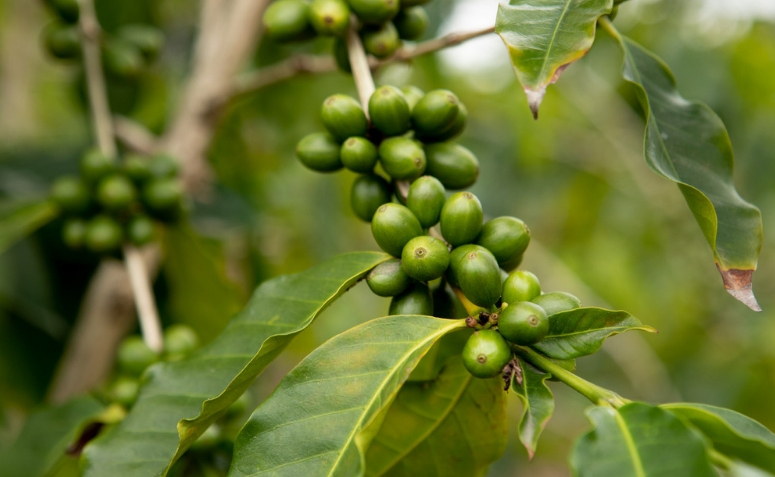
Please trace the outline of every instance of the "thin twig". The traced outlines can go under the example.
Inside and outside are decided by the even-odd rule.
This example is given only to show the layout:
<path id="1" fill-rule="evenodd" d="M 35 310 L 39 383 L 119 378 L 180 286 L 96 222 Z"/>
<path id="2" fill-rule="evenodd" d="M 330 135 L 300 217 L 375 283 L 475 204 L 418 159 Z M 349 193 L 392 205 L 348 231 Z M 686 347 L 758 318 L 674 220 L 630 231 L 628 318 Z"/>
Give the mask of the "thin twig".
<path id="1" fill-rule="evenodd" d="M 141 124 L 135 121 L 120 115 L 114 115 L 113 120 L 116 139 L 131 151 L 147 155 L 153 154 L 157 146 L 157 138 L 146 128 Z"/>
<path id="2" fill-rule="evenodd" d="M 144 341 L 154 352 L 161 353 L 163 349 L 162 330 L 152 289 L 150 285 L 148 272 L 142 255 L 139 249 L 130 245 L 125 245 L 123 249 L 125 262 L 129 277 L 140 321 L 140 325 Z"/>
<path id="3" fill-rule="evenodd" d="M 402 48 L 392 57 L 379 63 L 379 65 L 397 61 L 407 61 L 417 57 L 438 51 L 446 48 L 451 47 L 472 39 L 495 32 L 495 27 L 493 26 L 470 32 L 456 32 L 450 33 L 438 38 L 422 42 L 411 48 Z"/>
<path id="4" fill-rule="evenodd" d="M 371 70 L 369 60 L 357 30 L 357 19 L 354 14 L 351 19 L 351 25 L 347 32 L 346 40 L 349 60 L 353 76 L 363 109 L 368 119 L 368 103 L 370 98 L 376 89 Z"/>

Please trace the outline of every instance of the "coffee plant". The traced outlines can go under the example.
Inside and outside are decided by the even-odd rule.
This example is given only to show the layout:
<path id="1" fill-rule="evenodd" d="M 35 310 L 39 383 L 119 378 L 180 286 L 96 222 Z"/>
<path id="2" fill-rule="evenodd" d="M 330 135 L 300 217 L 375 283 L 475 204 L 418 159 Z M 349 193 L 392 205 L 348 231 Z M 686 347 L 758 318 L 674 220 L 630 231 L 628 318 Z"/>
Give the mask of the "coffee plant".
<path id="1" fill-rule="evenodd" d="M 73 86 L 91 113 L 95 145 L 79 152 L 78 174 L 58 175 L 45 198 L 6 209 L 1 218 L 0 251 L 38 230 L 56 230 L 56 246 L 99 264 L 49 392 L 49 405 L 29 416 L 12 444 L 0 453 L 1 476 L 359 476 L 483 476 L 507 451 L 510 424 L 531 461 L 540 454 L 539 441 L 555 410 L 555 394 L 561 385 L 589 400 L 587 432 L 575 438 L 568 460 L 571 474 L 586 477 L 705 476 L 775 476 L 775 433 L 737 411 L 699 403 L 655 403 L 621 395 L 576 373 L 577 360 L 600 352 L 607 339 L 629 331 L 656 333 L 629 312 L 582 304 L 583 290 L 544 289 L 543 270 L 523 265 L 541 239 L 521 218 L 490 213 L 488 200 L 468 189 L 482 186 L 486 164 L 465 143 L 471 113 L 451 83 L 429 90 L 392 80 L 376 86 L 373 72 L 392 62 L 407 61 L 481 35 L 498 33 L 536 121 L 549 86 L 590 51 L 598 35 L 617 45 L 624 58 L 622 93 L 645 121 L 644 159 L 657 176 L 676 184 L 710 249 L 726 291 L 753 311 L 760 311 L 751 283 L 763 242 L 761 212 L 740 196 L 734 185 L 732 145 L 724 123 L 707 105 L 683 98 L 669 66 L 614 25 L 617 13 L 640 0 L 514 0 L 499 5 L 493 28 L 419 42 L 444 10 L 429 0 L 295 0 L 202 2 L 202 20 L 178 119 L 152 133 L 128 117 L 150 87 L 156 60 L 166 61 L 164 36 L 152 14 L 107 22 L 108 3 L 89 0 L 44 0 L 52 22 L 42 29 L 42 48 L 73 73 Z M 199 208 L 218 200 L 220 192 L 204 159 L 225 108 L 259 89 L 300 75 L 334 71 L 347 76 L 358 96 L 334 91 L 319 106 L 293 109 L 294 121 L 315 113 L 323 127 L 294 138 L 296 160 L 319 181 L 334 181 L 337 170 L 354 177 L 347 190 L 351 211 L 370 232 L 379 251 L 353 251 L 327 259 L 303 271 L 263 280 L 243 309 L 221 328 L 169 319 L 156 308 L 156 297 L 179 294 L 174 283 L 153 286 L 159 263 L 174 262 L 178 277 L 201 281 L 202 296 L 183 296 L 192 315 L 209 309 L 224 317 L 235 311 L 228 300 L 209 300 L 224 287 L 218 268 L 186 259 L 203 244 L 193 231 Z M 356 285 L 385 299 L 386 315 L 365 321 L 324 342 L 283 375 L 272 394 L 259 398 L 249 390 L 258 376 L 334 302 Z M 235 77 L 259 39 L 259 31 L 275 63 Z M 334 224 L 315 240 L 336 240 L 342 232 Z M 508 400 L 519 402 L 522 416 L 509 418 Z M 136 309 L 141 334 L 130 334 Z M 249 174 L 235 156 L 236 176 Z"/>

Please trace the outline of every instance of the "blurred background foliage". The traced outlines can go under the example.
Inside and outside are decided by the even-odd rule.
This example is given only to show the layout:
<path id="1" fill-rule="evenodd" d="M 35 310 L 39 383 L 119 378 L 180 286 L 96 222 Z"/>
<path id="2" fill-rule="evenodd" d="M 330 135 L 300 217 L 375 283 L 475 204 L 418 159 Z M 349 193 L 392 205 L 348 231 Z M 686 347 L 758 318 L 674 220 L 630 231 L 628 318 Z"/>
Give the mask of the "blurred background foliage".
<path id="1" fill-rule="evenodd" d="M 470 110 L 469 126 L 459 142 L 474 151 L 481 161 L 481 178 L 471 190 L 480 197 L 488 216 L 515 215 L 528 222 L 534 237 L 523 267 L 538 274 L 546 291 L 562 289 L 578 295 L 584 304 L 627 310 L 661 331 L 657 336 L 624 335 L 608 342 L 600 354 L 580 361 L 578 373 L 629 398 L 657 402 L 680 400 L 731 407 L 775 429 L 775 292 L 775 181 L 775 16 L 765 8 L 728 12 L 712 1 L 632 0 L 622 6 L 617 26 L 663 58 L 674 71 L 684 97 L 706 101 L 726 122 L 736 153 L 736 184 L 743 197 L 762 208 L 766 237 L 753 287 L 765 312 L 755 315 L 724 292 L 711 253 L 678 190 L 649 171 L 641 155 L 643 121 L 632 90 L 621 82 L 621 53 L 603 32 L 588 56 L 567 70 L 559 84 L 549 89 L 538 123 L 533 121 L 500 40 L 495 36 L 378 72 L 377 83 L 453 89 Z M 355 218 L 349 207 L 349 189 L 355 175 L 347 171 L 325 176 L 304 169 L 294 157 L 295 142 L 305 134 L 323 128 L 318 115 L 321 100 L 337 91 L 356 95 L 351 77 L 337 73 L 314 77 L 301 77 L 268 88 L 230 105 L 220 122 L 209 157 L 219 180 L 208 200 L 191 204 L 191 229 L 172 230 L 164 237 L 165 263 L 154 286 L 164 321 L 188 323 L 210 342 L 263 278 L 302 270 L 340 252 L 376 249 L 368 226 Z M 0 201 L 5 202 L 44 196 L 56 175 L 77 170 L 77 159 L 91 141 L 79 67 L 51 61 L 40 46 L 40 31 L 52 19 L 38 1 L 0 0 Z M 0 256 L 0 450 L 12 442 L 28 413 L 42 404 L 96 261 L 91 256 L 72 252 L 59 243 L 59 225 L 53 222 Z M 198 14 L 196 2 L 177 0 L 97 0 L 99 19 L 107 31 L 141 20 L 163 27 L 168 39 L 161 59 L 134 84 L 111 84 L 112 108 L 159 133 L 171 115 L 185 77 Z M 514 434 L 505 457 L 491 469 L 490 475 L 568 475 L 566 460 L 572 441 L 588 427 L 583 411 L 589 403 L 560 386 L 553 386 L 559 404 L 531 465 Z M 386 313 L 388 301 L 357 287 L 293 342 L 251 389 L 256 403 L 269 394 L 281 377 L 316 345 L 357 323 Z M 493 23 L 497 1 L 439 0 L 428 5 L 433 27 L 426 37 L 454 30 L 470 30 Z M 263 42 L 255 53 L 252 68 L 271 64 L 301 49 L 326 54 L 331 46 L 323 41 L 296 48 Z M 517 399 L 510 400 L 513 430 L 521 410 Z"/>

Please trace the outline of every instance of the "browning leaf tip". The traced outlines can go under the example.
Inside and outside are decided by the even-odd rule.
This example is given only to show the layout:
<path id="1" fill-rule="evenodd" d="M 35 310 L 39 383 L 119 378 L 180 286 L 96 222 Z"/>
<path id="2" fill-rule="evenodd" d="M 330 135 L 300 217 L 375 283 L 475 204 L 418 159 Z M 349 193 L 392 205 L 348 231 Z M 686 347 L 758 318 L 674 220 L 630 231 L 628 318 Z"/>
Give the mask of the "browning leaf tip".
<path id="1" fill-rule="evenodd" d="M 754 311 L 761 312 L 762 310 L 756 299 L 752 289 L 752 277 L 754 270 L 747 270 L 735 269 L 723 270 L 717 263 L 717 268 L 721 274 L 726 291 L 736 299 L 744 304 Z"/>

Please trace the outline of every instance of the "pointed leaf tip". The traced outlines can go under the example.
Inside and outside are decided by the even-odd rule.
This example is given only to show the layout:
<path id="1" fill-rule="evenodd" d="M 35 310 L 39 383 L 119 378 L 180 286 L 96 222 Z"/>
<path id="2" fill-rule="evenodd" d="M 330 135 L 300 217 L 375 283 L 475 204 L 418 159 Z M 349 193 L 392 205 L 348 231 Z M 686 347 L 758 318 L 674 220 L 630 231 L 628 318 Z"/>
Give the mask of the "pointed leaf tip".
<path id="1" fill-rule="evenodd" d="M 525 91 L 530 109 L 534 118 L 534 120 L 538 120 L 538 111 L 546 92 L 546 88 L 545 87 L 538 90 L 533 90 L 525 87 Z"/>
<path id="2" fill-rule="evenodd" d="M 752 310 L 761 313 L 762 309 L 758 303 L 752 289 L 752 278 L 754 270 L 748 270 L 734 269 L 724 270 L 716 264 L 721 274 L 726 291 L 736 299 L 746 305 Z"/>

